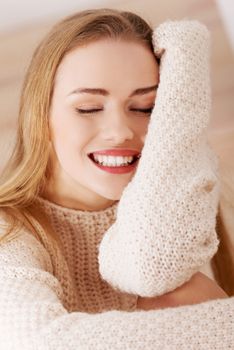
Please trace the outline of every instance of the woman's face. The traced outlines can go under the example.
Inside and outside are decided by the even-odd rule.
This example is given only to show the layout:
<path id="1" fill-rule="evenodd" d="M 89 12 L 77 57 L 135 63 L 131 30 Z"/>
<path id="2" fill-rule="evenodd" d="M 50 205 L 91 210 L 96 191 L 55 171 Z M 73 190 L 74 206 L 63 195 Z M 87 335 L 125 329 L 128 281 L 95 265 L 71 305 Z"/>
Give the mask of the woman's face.
<path id="1" fill-rule="evenodd" d="M 100 168 L 89 156 L 90 153 L 118 148 L 118 150 L 132 150 L 139 154 L 143 147 L 152 108 L 155 102 L 156 88 L 159 78 L 157 61 L 151 51 L 141 44 L 133 42 L 119 41 L 111 39 L 104 39 L 75 49 L 66 55 L 59 66 L 56 76 L 50 114 L 50 132 L 52 144 L 53 183 L 50 187 L 50 198 L 65 206 L 86 210 L 100 210 L 109 206 L 115 201 L 120 199 L 122 192 L 136 171 L 136 164 L 127 172 L 122 172 L 123 166 L 117 174 L 118 169 L 110 166 Z M 83 89 L 93 89 L 88 91 Z"/>

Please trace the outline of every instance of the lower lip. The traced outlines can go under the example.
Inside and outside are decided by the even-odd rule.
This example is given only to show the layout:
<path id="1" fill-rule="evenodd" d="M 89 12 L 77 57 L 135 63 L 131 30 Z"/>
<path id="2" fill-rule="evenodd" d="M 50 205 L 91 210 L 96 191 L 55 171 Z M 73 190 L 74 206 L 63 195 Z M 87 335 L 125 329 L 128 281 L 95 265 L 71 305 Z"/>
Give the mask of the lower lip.
<path id="1" fill-rule="evenodd" d="M 137 164 L 138 164 L 138 160 L 134 162 L 134 163 L 127 166 L 110 167 L 101 165 L 101 164 L 96 163 L 91 159 L 90 159 L 92 163 L 102 170 L 108 172 L 108 173 L 117 174 L 123 174 L 131 172 L 135 169 Z"/>

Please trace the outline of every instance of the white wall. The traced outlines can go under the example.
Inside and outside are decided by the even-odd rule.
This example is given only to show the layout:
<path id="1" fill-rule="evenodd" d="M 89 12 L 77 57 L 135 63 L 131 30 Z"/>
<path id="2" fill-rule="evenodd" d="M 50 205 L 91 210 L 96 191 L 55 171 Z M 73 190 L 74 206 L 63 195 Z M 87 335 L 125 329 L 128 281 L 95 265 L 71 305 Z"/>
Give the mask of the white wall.
<path id="1" fill-rule="evenodd" d="M 224 25 L 225 28 L 232 46 L 233 52 L 234 50 L 234 1 L 232 0 L 216 0 L 217 5 L 219 9 Z"/>
<path id="2" fill-rule="evenodd" d="M 6 31 L 11 30 L 23 25 L 32 24 L 33 22 L 53 18 L 53 16 L 65 16 L 73 12 L 88 8 L 102 7 L 106 6 L 107 8 L 117 1 L 111 0 L 53 0 L 2 0 L 0 7 L 0 31 Z"/>
<path id="3" fill-rule="evenodd" d="M 0 6 L 0 32 L 11 30 L 18 27 L 49 19 L 50 20 L 58 16 L 65 16 L 76 11 L 88 8 L 97 7 L 110 7 L 114 4 L 123 2 L 123 0 L 57 0 L 3 0 Z M 217 5 L 224 23 L 225 28 L 234 51 L 234 0 L 216 0 Z M 159 6 L 164 0 L 157 0 Z M 133 4 L 134 0 L 128 2 Z"/>

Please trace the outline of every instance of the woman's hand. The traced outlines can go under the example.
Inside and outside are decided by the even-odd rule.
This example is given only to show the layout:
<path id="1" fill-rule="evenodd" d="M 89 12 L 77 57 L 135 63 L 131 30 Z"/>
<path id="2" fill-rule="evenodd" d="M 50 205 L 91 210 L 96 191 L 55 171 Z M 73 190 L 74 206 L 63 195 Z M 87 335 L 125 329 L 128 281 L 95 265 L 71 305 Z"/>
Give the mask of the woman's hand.
<path id="1" fill-rule="evenodd" d="M 137 309 L 146 310 L 150 310 L 161 309 L 169 307 L 176 307 L 184 305 L 188 305 L 201 303 L 206 301 L 214 299 L 227 298 L 228 296 L 223 290 L 216 282 L 209 278 L 201 272 L 197 272 L 197 273 L 193 275 L 191 279 L 187 282 L 173 291 L 170 292 L 158 297 L 138 297 L 137 305 Z"/>

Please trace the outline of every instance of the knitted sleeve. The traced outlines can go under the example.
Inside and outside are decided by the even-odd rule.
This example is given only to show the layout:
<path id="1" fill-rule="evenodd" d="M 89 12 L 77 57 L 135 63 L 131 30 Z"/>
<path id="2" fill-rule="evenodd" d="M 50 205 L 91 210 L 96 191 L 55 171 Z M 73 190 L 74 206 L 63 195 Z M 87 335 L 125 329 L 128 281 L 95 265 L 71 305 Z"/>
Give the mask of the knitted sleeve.
<path id="1" fill-rule="evenodd" d="M 205 264 L 211 259 L 216 252 L 219 244 L 215 229 L 219 193 L 218 166 L 217 158 L 208 144 L 206 132 L 209 121 L 211 103 L 210 88 L 209 57 L 210 36 L 205 26 L 196 21 L 166 21 L 153 32 L 153 42 L 156 56 L 161 56 L 160 71 L 160 81 L 153 111 L 151 115 L 145 142 L 136 172 L 130 182 L 125 188 L 119 201 L 116 221 L 105 233 L 99 247 L 99 270 L 102 278 L 117 289 L 142 296 L 157 296 L 173 290 L 186 282 Z"/>
<path id="2" fill-rule="evenodd" d="M 132 350 L 178 349 L 182 350 L 193 349 L 199 350 L 204 349 L 229 349 L 234 343 L 233 321 L 234 305 L 234 298 L 228 298 L 211 301 L 196 305 L 153 311 L 140 311 L 128 312 L 114 310 L 96 314 L 73 312 L 69 313 L 62 304 L 63 296 L 63 291 L 59 281 L 52 275 L 52 266 L 49 255 L 41 243 L 29 233 L 23 231 L 18 237 L 9 242 L 0 244 L 0 348 L 6 350 L 94 350 L 121 350 L 125 349 Z"/>

